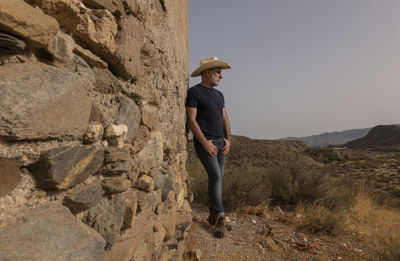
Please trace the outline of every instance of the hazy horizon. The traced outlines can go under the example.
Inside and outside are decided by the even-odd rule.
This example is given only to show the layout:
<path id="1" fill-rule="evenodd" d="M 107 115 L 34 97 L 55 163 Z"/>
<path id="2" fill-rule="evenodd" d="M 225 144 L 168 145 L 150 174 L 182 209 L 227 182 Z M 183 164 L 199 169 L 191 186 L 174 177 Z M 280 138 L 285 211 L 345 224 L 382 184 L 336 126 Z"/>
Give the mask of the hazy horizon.
<path id="1" fill-rule="evenodd" d="M 223 92 L 233 134 L 262 139 L 271 139 L 308 136 L 329 132 L 373 127 L 382 124 L 395 124 L 400 122 L 398 115 L 400 91 L 400 0 L 338 0 L 334 1 L 308 0 L 290 1 L 286 0 L 218 1 L 203 0 L 197 1 L 189 0 L 189 74 L 198 67 L 199 60 L 206 57 L 215 56 L 225 60 L 231 65 L 233 69 L 223 71 L 224 78 L 217 88 Z M 200 78 L 190 78 L 190 87 L 198 83 Z"/>

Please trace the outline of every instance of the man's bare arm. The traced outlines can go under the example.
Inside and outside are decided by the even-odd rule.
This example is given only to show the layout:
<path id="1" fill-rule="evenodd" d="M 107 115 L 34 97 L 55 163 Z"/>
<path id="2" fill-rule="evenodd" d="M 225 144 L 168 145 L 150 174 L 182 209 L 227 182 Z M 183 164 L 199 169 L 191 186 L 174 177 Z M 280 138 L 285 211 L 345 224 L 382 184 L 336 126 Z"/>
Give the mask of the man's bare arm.
<path id="1" fill-rule="evenodd" d="M 197 108 L 190 107 L 186 107 L 188 121 L 188 125 L 194 136 L 198 142 L 202 145 L 206 152 L 213 156 L 217 155 L 218 151 L 218 150 L 212 142 L 211 140 L 207 140 L 200 128 L 196 120 L 197 110 Z"/>
<path id="2" fill-rule="evenodd" d="M 223 129 L 225 137 L 225 145 L 222 149 L 222 153 L 225 155 L 228 154 L 228 153 L 230 149 L 231 139 L 231 133 L 229 120 L 227 115 L 226 110 L 227 109 L 223 108 Z"/>

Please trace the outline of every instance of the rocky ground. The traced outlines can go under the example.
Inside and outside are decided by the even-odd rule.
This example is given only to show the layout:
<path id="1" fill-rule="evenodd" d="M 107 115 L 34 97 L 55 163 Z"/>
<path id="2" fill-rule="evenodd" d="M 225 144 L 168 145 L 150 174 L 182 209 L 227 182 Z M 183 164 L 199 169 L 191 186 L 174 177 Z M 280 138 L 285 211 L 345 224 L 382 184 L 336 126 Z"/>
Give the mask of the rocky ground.
<path id="1" fill-rule="evenodd" d="M 206 207 L 195 202 L 192 206 L 192 212 L 193 222 L 186 243 L 186 260 L 381 260 L 376 251 L 380 244 L 374 237 L 374 231 L 367 236 L 366 227 L 354 220 L 349 220 L 345 230 L 340 234 L 335 236 L 317 235 L 301 230 L 300 225 L 305 218 L 303 213 L 289 212 L 283 211 L 278 207 L 268 209 L 261 206 L 243 209 L 228 214 L 234 231 L 228 232 L 225 238 L 221 239 L 213 237 L 213 228 L 207 222 L 208 212 Z M 269 168 L 276 162 L 283 162 L 288 155 L 280 152 L 279 148 L 308 159 L 313 167 L 340 182 L 347 181 L 353 184 L 362 184 L 372 190 L 377 201 L 391 207 L 395 210 L 399 208 L 400 185 L 399 173 L 400 159 L 400 153 L 393 151 L 354 150 L 342 150 L 322 148 L 308 148 L 292 143 L 279 143 L 279 141 L 259 141 L 247 139 L 243 137 L 236 137 L 228 161 L 232 166 L 243 161 L 245 157 L 249 165 Z M 194 162 L 195 156 L 189 145 L 189 162 Z M 272 146 L 279 149 L 272 149 L 268 146 Z"/>
<path id="2" fill-rule="evenodd" d="M 257 207 L 249 208 L 241 213 L 229 213 L 230 222 L 233 226 L 233 230 L 228 232 L 224 238 L 220 239 L 213 236 L 213 227 L 208 224 L 206 220 L 208 215 L 207 208 L 198 206 L 193 206 L 193 223 L 186 244 L 186 260 L 283 260 L 374 260 L 374 256 L 367 246 L 358 240 L 355 232 L 349 231 L 339 237 L 334 238 L 321 235 L 317 236 L 301 232 L 296 227 L 301 221 L 303 217 L 298 213 L 285 213 L 278 207 L 273 210 L 267 210 L 261 207 Z"/>

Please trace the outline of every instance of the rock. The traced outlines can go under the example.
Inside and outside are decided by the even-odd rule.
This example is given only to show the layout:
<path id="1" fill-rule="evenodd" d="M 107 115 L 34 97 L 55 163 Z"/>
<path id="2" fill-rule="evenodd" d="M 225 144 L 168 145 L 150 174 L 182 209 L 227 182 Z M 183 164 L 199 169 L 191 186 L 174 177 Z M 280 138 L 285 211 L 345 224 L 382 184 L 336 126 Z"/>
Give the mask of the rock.
<path id="1" fill-rule="evenodd" d="M 102 186 L 104 190 L 105 191 L 110 194 L 120 193 L 125 191 L 129 189 L 131 186 L 131 181 L 126 178 L 127 177 L 122 176 L 121 177 L 111 178 L 103 180 L 103 182 Z"/>
<path id="2" fill-rule="evenodd" d="M 66 208 L 55 204 L 48 204 L 37 208 L 24 210 L 19 214 L 22 218 L 23 222 L 9 225 L 0 230 L 0 260 L 30 260 L 34 261 L 51 260 L 65 260 L 92 261 L 103 260 L 105 243 L 103 238 L 91 229 L 77 220 Z"/>
<path id="3" fill-rule="evenodd" d="M 147 102 L 152 105 L 156 106 L 160 106 L 161 98 L 159 93 L 157 90 L 149 88 L 144 88 L 141 86 L 133 84 L 128 84 L 120 87 L 123 94 L 137 102 Z"/>
<path id="4" fill-rule="evenodd" d="M 119 260 L 123 261 L 136 260 L 152 260 L 152 256 L 153 252 L 152 248 L 153 240 L 152 240 L 154 232 L 153 231 L 154 222 L 153 219 L 154 213 L 151 209 L 147 209 L 138 214 L 135 219 L 135 225 L 131 228 L 125 231 L 123 235 L 116 241 L 110 251 L 107 251 L 105 255 L 105 261 L 112 261 Z"/>
<path id="5" fill-rule="evenodd" d="M 114 73 L 126 80 L 132 80 L 139 78 L 143 73 L 141 64 L 142 64 L 140 52 L 140 45 L 144 38 L 143 33 L 143 29 L 140 24 L 136 17 L 128 16 L 120 21 L 119 26 L 121 29 L 118 34 L 115 40 L 115 51 L 112 55 L 108 55 L 106 58 L 107 61 L 112 68 Z"/>
<path id="6" fill-rule="evenodd" d="M 135 102 L 130 99 L 125 97 L 121 97 L 119 110 L 115 123 L 118 124 L 123 124 L 127 126 L 128 127 L 128 131 L 126 137 L 127 142 L 131 142 L 138 130 L 141 120 L 141 115 L 139 107 L 135 104 Z"/>
<path id="7" fill-rule="evenodd" d="M 63 204 L 70 209 L 71 212 L 75 215 L 78 213 L 85 211 L 94 206 L 100 201 L 104 192 L 98 180 L 89 184 L 82 185 L 78 185 L 67 193 L 63 200 Z"/>
<path id="8" fill-rule="evenodd" d="M 261 245 L 265 248 L 269 249 L 273 252 L 276 253 L 280 253 L 284 254 L 285 252 L 285 250 L 281 247 L 275 241 L 272 237 L 266 237 L 261 241 Z"/>
<path id="9" fill-rule="evenodd" d="M 115 42 L 115 37 L 117 33 L 118 26 L 113 15 L 108 10 L 90 10 L 83 6 L 79 1 L 67 0 L 30 0 L 36 4 L 48 14 L 56 19 L 61 26 L 66 28 L 87 45 L 90 50 L 101 57 L 114 52 L 116 47 Z"/>
<path id="10" fill-rule="evenodd" d="M 140 125 L 136 136 L 134 139 L 133 144 L 133 150 L 136 152 L 144 149 L 149 140 L 150 140 L 151 134 L 149 130 L 146 126 L 142 125 Z"/>
<path id="11" fill-rule="evenodd" d="M 5 31 L 28 40 L 29 44 L 34 47 L 45 48 L 53 41 L 54 37 L 59 29 L 59 26 L 56 20 L 45 14 L 40 9 L 34 8 L 22 0 L 16 0 L 12 1 L 6 0 L 0 0 L 0 28 Z"/>
<path id="12" fill-rule="evenodd" d="M 94 54 L 89 50 L 85 49 L 78 45 L 75 45 L 73 52 L 84 59 L 90 66 L 92 68 L 97 68 L 104 69 L 108 67 L 108 64 L 100 58 Z"/>
<path id="13" fill-rule="evenodd" d="M 185 199 L 181 207 L 177 209 L 176 218 L 176 224 L 179 225 L 183 224 L 187 224 L 188 226 L 182 233 L 186 232 L 186 230 L 190 229 L 192 217 L 191 208 L 189 202 L 186 200 Z"/>
<path id="14" fill-rule="evenodd" d="M 137 211 L 137 205 L 138 207 L 137 200 L 137 196 L 135 191 L 131 190 L 121 194 L 125 202 L 126 207 L 123 224 L 121 228 L 121 232 L 131 228 L 133 227 Z"/>
<path id="15" fill-rule="evenodd" d="M 88 225 L 92 227 L 106 240 L 108 248 L 112 246 L 118 235 L 121 229 L 123 222 L 126 208 L 125 203 L 121 195 L 119 193 L 110 200 L 104 199 L 99 203 L 93 207 L 89 210 L 85 221 Z"/>
<path id="16" fill-rule="evenodd" d="M 155 252 L 157 252 L 164 240 L 166 232 L 164 228 L 161 224 L 158 223 L 153 226 L 154 236 L 154 242 Z"/>
<path id="17" fill-rule="evenodd" d="M 142 170 L 143 171 L 147 171 L 151 169 L 158 169 L 161 165 L 163 162 L 163 153 L 164 155 L 163 146 L 163 137 L 161 133 L 161 132 L 156 131 L 158 132 L 155 132 L 151 133 L 151 137 L 147 144 L 146 144 L 145 148 L 138 153 L 138 165 L 139 163 L 138 169 Z"/>
<path id="18" fill-rule="evenodd" d="M 88 177 L 98 171 L 102 165 L 104 156 L 104 151 L 101 147 L 87 146 L 67 146 L 53 149 L 46 152 L 41 155 L 39 161 L 30 167 L 30 170 L 38 182 L 37 187 L 45 189 L 67 189 L 72 187 L 79 183 L 83 182 Z"/>
<path id="19" fill-rule="evenodd" d="M 112 138 L 124 136 L 127 132 L 127 126 L 123 124 L 118 125 L 114 125 L 112 124 L 107 127 L 104 132 L 104 137 L 107 138 Z"/>
<path id="20" fill-rule="evenodd" d="M 86 143 L 94 143 L 100 140 L 101 140 L 103 133 L 103 127 L 101 123 L 99 123 L 93 122 L 95 123 L 90 123 L 88 126 L 87 131 L 83 138 L 83 141 Z"/>
<path id="21" fill-rule="evenodd" d="M 17 187 L 21 180 L 21 170 L 20 172 L 21 163 L 16 160 L 12 159 L 0 158 L 0 198 L 14 190 L 15 187 Z"/>
<path id="22" fill-rule="evenodd" d="M 71 36 L 66 34 L 59 31 L 55 37 L 54 42 L 53 40 L 48 48 L 48 50 L 53 57 L 62 62 L 67 62 L 72 61 L 74 56 L 73 51 L 75 47 L 75 43 L 72 37 Z"/>
<path id="23" fill-rule="evenodd" d="M 17 140 L 54 138 L 64 136 L 80 136 L 85 133 L 90 115 L 91 103 L 86 91 L 86 86 L 91 84 L 90 79 L 90 75 L 83 75 L 72 73 L 62 69 L 53 67 L 43 64 L 10 64 L 0 70 L 0 139 L 17 139 Z"/>
<path id="24" fill-rule="evenodd" d="M 154 190 L 154 182 L 152 178 L 146 175 L 143 175 L 136 181 L 135 186 L 137 188 L 144 190 L 148 192 L 150 192 Z"/>
<path id="25" fill-rule="evenodd" d="M 101 93 L 108 94 L 118 94 L 121 88 L 121 84 L 119 80 L 108 70 L 95 68 L 94 70 L 96 81 L 94 90 Z"/>
<path id="26" fill-rule="evenodd" d="M 104 121 L 104 115 L 103 117 L 102 113 L 97 104 L 92 104 L 89 120 L 89 122 L 102 122 L 103 119 Z"/>
<path id="27" fill-rule="evenodd" d="M 105 157 L 104 162 L 107 163 L 121 162 L 128 161 L 128 162 L 131 161 L 132 157 L 127 152 L 119 150 L 117 150 L 111 147 L 105 151 Z"/>
<path id="28" fill-rule="evenodd" d="M 150 129 L 150 130 L 155 129 L 158 121 L 158 111 L 157 107 L 149 105 L 147 105 L 142 108 L 142 123 Z"/>
<path id="29" fill-rule="evenodd" d="M 158 213 L 157 220 L 162 224 L 166 231 L 166 235 L 165 236 L 164 241 L 167 241 L 174 237 L 176 224 L 176 204 L 171 204 L 171 207 L 167 208 L 169 207 L 164 206 Z"/>
<path id="30" fill-rule="evenodd" d="M 26 46 L 25 42 L 16 37 L 4 33 L 0 33 L 0 52 L 7 53 L 19 53 L 24 51 L 26 47 Z"/>
<path id="31" fill-rule="evenodd" d="M 138 190 L 137 192 L 136 190 L 138 208 L 138 212 L 140 212 L 146 209 L 150 209 L 157 214 L 160 213 L 159 208 L 165 207 L 161 205 L 161 196 L 159 191 L 155 191 L 149 192 L 142 190 Z"/>
<path id="32" fill-rule="evenodd" d="M 101 172 L 103 175 L 112 176 L 116 175 L 127 174 L 131 172 L 132 168 L 132 166 L 130 162 L 126 161 L 121 161 L 123 162 L 117 162 L 105 164 Z"/>
<path id="33" fill-rule="evenodd" d="M 189 217 L 189 221 L 187 221 L 177 226 L 175 230 L 174 238 L 179 241 L 180 241 L 184 240 L 188 233 L 187 232 L 190 228 L 191 223 Z"/>
<path id="34" fill-rule="evenodd" d="M 94 71 L 96 80 L 94 90 L 101 93 L 108 94 L 114 94 L 118 93 L 121 87 L 120 85 L 121 85 L 117 78 L 108 70 L 100 69 L 96 68 L 92 71 Z"/>
<path id="35" fill-rule="evenodd" d="M 195 249 L 197 250 L 190 250 L 186 253 L 188 253 L 188 256 L 189 260 L 196 261 L 200 261 L 201 259 L 201 257 L 202 253 L 200 249 Z"/>
<path id="36" fill-rule="evenodd" d="M 122 149 L 124 145 L 124 141 L 125 141 L 128 130 L 127 126 L 125 124 L 115 125 L 111 124 L 106 128 L 104 132 L 104 136 L 110 145 Z"/>
<path id="37" fill-rule="evenodd" d="M 161 172 L 157 171 L 154 176 L 153 178 L 155 182 L 155 188 L 156 190 L 161 189 L 162 191 L 162 201 L 165 201 L 167 198 L 170 191 L 174 191 L 175 189 L 175 184 L 173 180 L 173 179 L 168 176 L 164 176 Z"/>
<path id="38" fill-rule="evenodd" d="M 121 0 L 83 0 L 84 4 L 89 7 L 91 8 L 100 9 L 106 9 L 119 19 L 120 19 L 126 15 L 124 8 L 124 7 Z"/>

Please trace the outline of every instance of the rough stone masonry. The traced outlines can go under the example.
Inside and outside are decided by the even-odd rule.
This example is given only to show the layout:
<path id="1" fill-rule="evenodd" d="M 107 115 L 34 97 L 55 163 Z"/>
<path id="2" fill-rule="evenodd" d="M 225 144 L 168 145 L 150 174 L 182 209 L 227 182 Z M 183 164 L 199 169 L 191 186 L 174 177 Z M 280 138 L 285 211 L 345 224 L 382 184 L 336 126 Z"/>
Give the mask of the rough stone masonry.
<path id="1" fill-rule="evenodd" d="M 186 147 L 184 102 L 188 79 L 187 0 L 0 0 L 0 260 L 183 260 L 183 242 L 191 223 L 191 211 L 187 196 Z"/>

